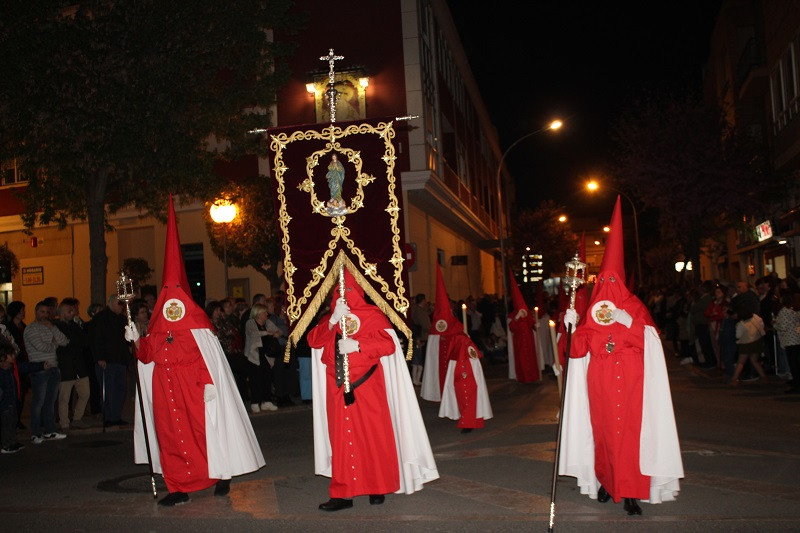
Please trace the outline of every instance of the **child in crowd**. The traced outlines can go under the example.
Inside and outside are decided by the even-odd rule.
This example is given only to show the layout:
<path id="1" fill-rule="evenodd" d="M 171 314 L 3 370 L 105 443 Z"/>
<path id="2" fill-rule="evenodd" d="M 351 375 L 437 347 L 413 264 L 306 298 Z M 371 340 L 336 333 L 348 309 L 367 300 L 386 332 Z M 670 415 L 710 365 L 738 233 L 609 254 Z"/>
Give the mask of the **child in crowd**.
<path id="1" fill-rule="evenodd" d="M 25 447 L 17 441 L 16 435 L 17 427 L 17 408 L 19 400 L 19 372 L 27 373 L 49 369 L 49 363 L 45 362 L 34 363 L 24 362 L 16 363 L 16 349 L 9 343 L 0 341 L 0 454 L 15 453 Z"/>

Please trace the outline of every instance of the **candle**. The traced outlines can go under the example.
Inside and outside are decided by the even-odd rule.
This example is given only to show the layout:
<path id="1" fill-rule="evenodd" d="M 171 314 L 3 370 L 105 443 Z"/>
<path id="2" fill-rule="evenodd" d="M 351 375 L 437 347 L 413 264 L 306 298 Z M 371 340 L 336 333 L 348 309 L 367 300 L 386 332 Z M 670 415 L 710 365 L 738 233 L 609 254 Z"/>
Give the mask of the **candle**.
<path id="1" fill-rule="evenodd" d="M 467 308 L 466 304 L 462 304 L 461 309 L 462 307 L 462 317 L 464 332 L 466 334 L 468 334 L 467 325 Z"/>
<path id="2" fill-rule="evenodd" d="M 560 396 L 562 392 L 563 375 L 562 375 L 556 337 L 556 324 L 554 320 L 549 320 L 551 342 L 553 347 L 554 359 L 553 365 L 557 375 L 557 380 L 559 392 Z"/>
<path id="3" fill-rule="evenodd" d="M 534 309 L 535 316 L 535 320 L 538 321 L 538 310 L 539 310 L 538 306 L 535 306 Z"/>

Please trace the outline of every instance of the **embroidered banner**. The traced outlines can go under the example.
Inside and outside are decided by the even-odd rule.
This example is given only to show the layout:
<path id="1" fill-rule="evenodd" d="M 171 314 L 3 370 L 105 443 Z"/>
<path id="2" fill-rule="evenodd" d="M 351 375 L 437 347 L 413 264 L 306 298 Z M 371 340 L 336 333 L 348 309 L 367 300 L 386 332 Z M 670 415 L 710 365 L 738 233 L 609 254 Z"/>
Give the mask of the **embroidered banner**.
<path id="1" fill-rule="evenodd" d="M 408 339 L 411 335 L 404 318 L 409 305 L 405 292 L 407 276 L 403 269 L 403 225 L 399 179 L 394 172 L 396 156 L 393 142 L 395 131 L 391 120 L 364 121 L 315 124 L 269 129 L 270 155 L 273 170 L 275 206 L 281 233 L 287 309 L 291 343 L 296 344 L 338 281 L 338 265 L 342 264 L 351 271 L 373 301 Z"/>

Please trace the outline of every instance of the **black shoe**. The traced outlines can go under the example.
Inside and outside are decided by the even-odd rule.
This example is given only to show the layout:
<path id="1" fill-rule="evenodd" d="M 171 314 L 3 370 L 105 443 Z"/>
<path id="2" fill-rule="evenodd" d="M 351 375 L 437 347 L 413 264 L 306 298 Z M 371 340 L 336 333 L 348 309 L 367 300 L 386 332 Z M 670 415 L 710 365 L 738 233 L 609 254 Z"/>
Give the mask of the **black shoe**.
<path id="1" fill-rule="evenodd" d="M 161 506 L 171 507 L 189 502 L 189 497 L 187 493 L 179 492 L 169 493 L 169 494 L 158 502 L 158 505 Z"/>
<path id="2" fill-rule="evenodd" d="M 332 498 L 326 502 L 319 505 L 319 510 L 330 511 L 338 511 L 344 509 L 353 508 L 353 503 L 352 499 Z"/>
<path id="3" fill-rule="evenodd" d="M 641 515 L 642 511 L 638 503 L 637 499 L 631 498 L 624 498 L 624 509 L 628 515 Z"/>
<path id="4" fill-rule="evenodd" d="M 229 494 L 231 481 L 232 480 L 228 479 L 226 480 L 219 480 L 216 484 L 214 492 L 214 496 L 225 496 Z"/>
<path id="5" fill-rule="evenodd" d="M 384 503 L 385 499 L 385 495 L 369 495 L 369 503 L 372 505 L 379 505 Z"/>
<path id="6" fill-rule="evenodd" d="M 461 434 L 467 434 L 472 432 L 472 428 L 462 428 L 461 430 Z"/>
<path id="7" fill-rule="evenodd" d="M 610 498 L 610 494 L 601 486 L 598 491 L 597 498 L 598 502 L 603 503 L 604 503 L 608 502 Z"/>

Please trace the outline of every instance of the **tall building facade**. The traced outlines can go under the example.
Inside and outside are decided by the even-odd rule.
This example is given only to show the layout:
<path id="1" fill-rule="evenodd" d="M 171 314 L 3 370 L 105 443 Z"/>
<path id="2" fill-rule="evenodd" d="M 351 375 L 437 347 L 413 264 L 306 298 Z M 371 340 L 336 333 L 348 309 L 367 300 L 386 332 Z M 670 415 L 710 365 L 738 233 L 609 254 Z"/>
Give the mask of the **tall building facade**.
<path id="1" fill-rule="evenodd" d="M 409 294 L 435 294 L 435 262 L 441 265 L 452 298 L 502 292 L 499 255 L 499 216 L 507 217 L 514 194 L 512 182 L 503 168 L 503 208 L 499 211 L 496 175 L 502 152 L 445 0 L 383 0 L 379 2 L 341 2 L 335 5 L 319 0 L 298 1 L 296 9 L 305 13 L 307 26 L 297 35 L 288 37 L 298 45 L 290 61 L 293 76 L 280 92 L 271 114 L 274 126 L 330 121 L 324 96 L 329 64 L 318 59 L 331 49 L 345 58 L 336 62 L 336 86 L 342 95 L 337 107 L 337 121 L 384 117 L 415 117 L 397 122 L 397 167 L 401 179 L 406 242 L 409 258 Z M 65 229 L 37 227 L 26 233 L 19 215 L 24 211 L 18 194 L 24 194 L 25 181 L 12 161 L 3 163 L 0 175 L 0 243 L 6 243 L 20 260 L 21 272 L 11 280 L 0 280 L 0 304 L 21 299 L 30 309 L 45 296 L 78 297 L 86 310 L 90 294 L 88 225 L 74 220 Z M 111 294 L 125 258 L 143 257 L 155 271 L 149 283 L 160 286 L 165 232 L 163 223 L 131 210 L 122 210 L 109 218 L 114 231 L 106 233 L 108 262 L 107 289 Z M 196 299 L 224 297 L 224 265 L 212 252 L 203 217 L 203 204 L 176 205 L 180 233 Z M 229 267 L 229 294 L 250 299 L 254 293 L 273 291 L 265 277 L 253 269 Z M 268 159 L 251 157 L 219 171 L 223 175 L 270 175 Z"/>
<path id="2" fill-rule="evenodd" d="M 724 0 L 713 32 L 705 81 L 705 99 L 724 105 L 730 121 L 748 133 L 761 147 L 771 173 L 778 179 L 785 179 L 788 184 L 783 194 L 773 197 L 768 211 L 743 214 L 743 228 L 728 235 L 727 254 L 721 255 L 720 276 L 732 279 L 752 279 L 774 272 L 783 279 L 790 267 L 800 265 L 798 251 L 800 244 L 800 198 L 797 187 L 800 176 L 800 4 L 791 0 Z"/>

